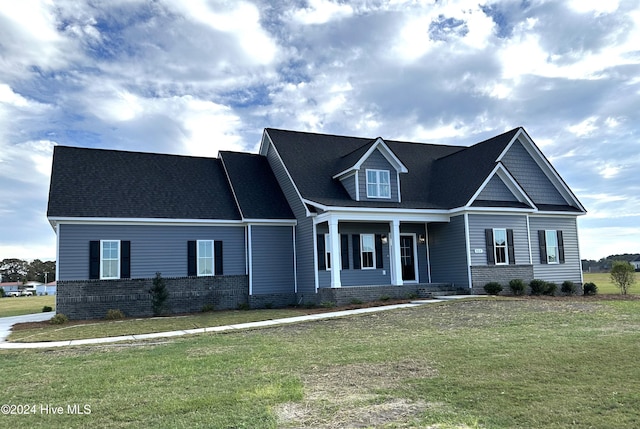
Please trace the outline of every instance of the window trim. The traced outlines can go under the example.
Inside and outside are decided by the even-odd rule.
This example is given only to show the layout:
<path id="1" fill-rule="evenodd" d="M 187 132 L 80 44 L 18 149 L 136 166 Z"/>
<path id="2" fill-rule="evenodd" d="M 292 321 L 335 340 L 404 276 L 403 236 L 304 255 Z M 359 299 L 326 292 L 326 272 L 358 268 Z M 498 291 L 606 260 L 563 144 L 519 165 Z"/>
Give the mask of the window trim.
<path id="1" fill-rule="evenodd" d="M 558 234 L 557 230 L 545 230 L 545 243 L 546 259 L 546 263 L 550 265 L 555 265 L 560 264 L 560 256 L 559 251 L 560 253 L 559 245 Z M 550 254 L 549 249 L 554 249 L 555 261 L 550 261 Z M 549 240 L 551 236 L 555 245 L 549 245 Z"/>
<path id="2" fill-rule="evenodd" d="M 215 244 L 214 240 L 196 240 L 196 276 L 201 277 L 209 277 L 215 275 Z M 200 264 L 201 259 L 205 259 L 205 257 L 200 257 L 200 243 L 210 243 L 211 247 L 211 274 L 201 273 Z M 206 259 L 209 259 L 208 256 Z"/>
<path id="3" fill-rule="evenodd" d="M 494 262 L 495 265 L 509 265 L 509 254 L 508 237 L 507 228 L 493 228 L 493 240 Z M 498 245 L 496 238 L 496 231 L 504 231 L 504 245 Z M 498 248 L 504 249 L 505 262 L 498 262 Z"/>
<path id="4" fill-rule="evenodd" d="M 122 257 L 121 250 L 121 240 L 100 240 L 100 267 L 99 276 L 100 280 L 112 280 L 121 278 L 121 261 Z M 113 277 L 112 275 L 108 277 L 104 276 L 104 264 L 105 260 L 104 255 L 104 243 L 117 243 L 117 250 L 118 254 L 116 259 L 107 259 L 110 261 L 117 261 L 117 276 Z"/>
<path id="5" fill-rule="evenodd" d="M 375 242 L 376 244 L 375 234 L 360 234 L 360 269 L 367 270 L 376 269 L 376 255 Z M 371 237 L 372 251 L 370 252 L 369 251 L 365 252 L 364 249 L 364 241 L 365 237 Z M 365 266 L 364 261 L 364 253 L 370 253 L 372 254 L 371 260 L 372 266 Z"/>
<path id="6" fill-rule="evenodd" d="M 367 198 L 384 199 L 391 199 L 391 176 L 389 170 L 375 169 L 365 169 L 366 192 Z M 382 174 L 386 175 L 387 180 L 386 185 L 388 189 L 388 195 L 382 195 L 381 191 L 381 187 L 385 185 L 381 180 L 381 176 Z M 369 172 L 375 173 L 376 181 L 372 183 L 369 179 Z M 376 195 L 370 193 L 370 185 L 375 186 Z"/>

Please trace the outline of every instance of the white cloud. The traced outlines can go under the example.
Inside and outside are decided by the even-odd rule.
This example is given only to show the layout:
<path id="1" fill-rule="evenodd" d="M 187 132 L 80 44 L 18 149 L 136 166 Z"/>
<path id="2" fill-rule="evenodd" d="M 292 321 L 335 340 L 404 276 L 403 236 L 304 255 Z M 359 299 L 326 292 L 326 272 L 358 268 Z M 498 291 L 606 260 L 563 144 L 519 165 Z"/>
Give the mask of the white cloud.
<path id="1" fill-rule="evenodd" d="M 344 18 L 353 15 L 354 11 L 351 5 L 347 4 L 341 4 L 327 0 L 309 0 L 308 7 L 295 10 L 292 15 L 293 19 L 298 22 L 305 25 L 316 24 L 324 24 L 331 21 Z"/>
<path id="2" fill-rule="evenodd" d="M 579 227 L 579 233 L 580 255 L 582 259 L 591 259 L 596 260 L 613 254 L 636 253 L 640 251 L 638 244 L 640 241 L 640 228 L 634 227 L 620 227 L 614 226 L 593 228 L 583 225 L 588 221 L 580 217 L 578 221 Z"/>
<path id="3" fill-rule="evenodd" d="M 610 179 L 615 177 L 619 175 L 622 169 L 622 166 L 618 165 L 605 164 L 599 169 L 598 174 L 605 179 Z"/>
<path id="4" fill-rule="evenodd" d="M 267 32 L 261 27 L 259 10 L 254 4 L 242 1 L 230 3 L 218 1 L 211 2 L 204 0 L 193 0 L 182 2 L 167 1 L 167 6 L 184 13 L 188 18 L 206 25 L 215 30 L 230 34 L 235 38 L 242 49 L 247 59 L 255 64 L 264 65 L 270 64 L 275 60 L 278 53 L 277 45 Z M 233 3 L 233 7 L 227 6 Z"/>
<path id="5" fill-rule="evenodd" d="M 598 118 L 593 116 L 588 118 L 577 124 L 566 127 L 570 132 L 578 137 L 582 137 L 591 135 L 595 131 L 598 129 L 595 124 Z"/>
<path id="6" fill-rule="evenodd" d="M 567 3 L 571 9 L 580 13 L 588 13 L 592 12 L 598 14 L 605 14 L 614 12 L 618 9 L 619 5 L 618 0 L 571 0 Z"/>

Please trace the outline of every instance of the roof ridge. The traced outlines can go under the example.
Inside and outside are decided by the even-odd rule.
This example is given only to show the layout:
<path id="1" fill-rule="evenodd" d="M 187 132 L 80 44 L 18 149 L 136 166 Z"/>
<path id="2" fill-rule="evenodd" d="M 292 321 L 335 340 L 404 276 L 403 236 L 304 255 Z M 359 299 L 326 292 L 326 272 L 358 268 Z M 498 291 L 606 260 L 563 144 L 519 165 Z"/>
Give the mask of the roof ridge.
<path id="1" fill-rule="evenodd" d="M 203 156 L 177 154 L 154 152 L 150 152 L 129 150 L 117 149 L 97 148 L 83 147 L 79 146 L 61 145 L 56 145 L 53 149 L 60 148 L 77 150 L 90 151 L 110 152 L 115 153 L 123 153 L 145 155 L 153 155 L 167 157 L 176 157 L 198 159 L 208 159 L 213 160 L 218 159 L 217 157 Z"/>

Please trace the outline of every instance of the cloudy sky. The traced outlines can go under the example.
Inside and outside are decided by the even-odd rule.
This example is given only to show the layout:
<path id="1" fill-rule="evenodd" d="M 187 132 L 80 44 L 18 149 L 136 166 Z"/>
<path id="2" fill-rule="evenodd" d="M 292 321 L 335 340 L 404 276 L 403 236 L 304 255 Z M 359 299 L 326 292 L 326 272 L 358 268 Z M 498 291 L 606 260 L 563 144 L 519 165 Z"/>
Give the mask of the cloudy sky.
<path id="1" fill-rule="evenodd" d="M 525 128 L 590 212 L 579 220 L 582 257 L 598 259 L 609 254 L 640 251 L 640 9 L 637 0 L 506 0 L 502 1 L 316 0 L 229 0 L 111 0 L 107 2 L 68 0 L 22 0 L 7 2 L 0 9 L 0 258 L 55 259 L 55 235 L 45 218 L 53 146 L 62 145 L 209 156 L 216 156 L 219 149 L 256 151 L 263 128 L 268 127 L 437 143 L 468 145 L 521 125 Z"/>

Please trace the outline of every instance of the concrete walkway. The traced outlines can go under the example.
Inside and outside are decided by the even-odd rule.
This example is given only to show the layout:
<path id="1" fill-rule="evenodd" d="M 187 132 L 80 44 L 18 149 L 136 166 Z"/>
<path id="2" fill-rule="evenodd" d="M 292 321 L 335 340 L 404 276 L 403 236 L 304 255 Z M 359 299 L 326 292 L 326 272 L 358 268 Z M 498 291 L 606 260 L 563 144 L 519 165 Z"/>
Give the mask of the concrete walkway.
<path id="1" fill-rule="evenodd" d="M 29 349 L 112 343 L 124 341 L 136 341 L 215 332 L 222 332 L 242 329 L 257 328 L 319 320 L 371 313 L 404 308 L 410 308 L 432 303 L 437 303 L 457 299 L 486 297 L 486 295 L 453 295 L 451 296 L 441 296 L 436 299 L 418 300 L 409 303 L 331 312 L 284 318 L 230 325 L 174 331 L 144 334 L 75 340 L 27 343 L 9 342 L 5 341 L 11 326 L 16 323 L 46 320 L 52 317 L 54 313 L 33 314 L 34 320 L 19 320 L 11 322 L 7 319 L 23 318 L 27 316 L 19 316 L 8 318 L 0 318 L 0 349 Z M 10 322 L 6 335 L 2 336 L 4 326 Z"/>

